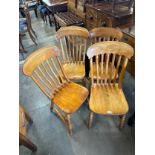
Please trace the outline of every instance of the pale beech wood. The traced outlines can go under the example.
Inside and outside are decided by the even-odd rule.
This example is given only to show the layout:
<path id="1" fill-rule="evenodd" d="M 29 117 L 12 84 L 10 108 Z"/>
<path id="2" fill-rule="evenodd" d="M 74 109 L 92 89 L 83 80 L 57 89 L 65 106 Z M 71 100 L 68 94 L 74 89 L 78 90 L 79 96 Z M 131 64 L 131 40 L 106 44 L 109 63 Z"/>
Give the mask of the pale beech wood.
<path id="1" fill-rule="evenodd" d="M 100 62 L 98 66 L 99 70 L 98 73 L 99 71 L 98 75 L 99 73 L 98 78 L 99 80 L 104 79 L 105 79 L 106 75 L 106 68 L 105 63 L 104 65 L 101 61 L 101 64 Z M 109 65 L 109 71 L 108 69 L 107 79 L 112 79 L 110 80 L 114 79 L 116 73 L 117 76 L 116 72 L 116 68 L 111 66 L 113 66 L 113 64 L 111 63 L 107 64 Z M 93 66 L 93 78 L 95 78 L 96 80 L 97 76 L 96 63 L 93 63 L 92 68 Z M 89 76 L 91 79 L 91 73 L 90 71 Z M 111 71 L 110 69 L 111 67 Z"/>
<path id="2" fill-rule="evenodd" d="M 70 114 L 70 113 L 74 113 L 82 104 L 86 99 L 88 95 L 88 90 L 85 88 L 84 87 L 72 82 L 71 82 L 66 85 L 56 94 L 55 95 L 53 99 L 53 102 L 64 112 Z"/>
<path id="3" fill-rule="evenodd" d="M 129 45 L 126 44 L 122 42 L 116 42 L 114 41 L 108 42 L 109 41 L 105 42 L 97 43 L 89 47 L 87 54 L 90 60 L 91 85 L 90 96 L 89 107 L 91 112 L 90 113 L 92 112 L 103 115 L 115 115 L 122 116 L 120 123 L 120 127 L 122 127 L 124 123 L 125 119 L 125 115 L 128 111 L 128 104 L 124 95 L 122 88 L 122 82 L 128 60 L 133 54 L 133 48 Z M 96 65 L 98 65 L 97 69 L 99 68 L 103 70 L 99 73 L 95 73 L 93 65 L 94 65 L 93 58 L 98 58 L 100 55 L 101 59 L 100 65 L 97 61 Z M 89 115 L 89 121 L 88 127 L 90 128 L 92 123 L 92 119 Z M 112 59 L 111 63 L 110 61 L 110 55 Z M 114 70 L 114 65 L 116 62 L 116 66 Z M 119 80 L 116 80 L 116 76 L 117 78 Z M 106 77 L 111 76 L 108 78 Z"/>
<path id="4" fill-rule="evenodd" d="M 134 52 L 132 47 L 126 43 L 113 41 L 105 41 L 107 42 L 102 42 L 96 43 L 89 47 L 87 51 L 87 55 L 89 59 L 96 55 L 108 53 L 120 55 L 124 56 L 130 59 L 133 55 Z"/>
<path id="5" fill-rule="evenodd" d="M 72 80 L 74 80 L 83 79 L 85 75 L 85 67 L 83 62 L 78 62 L 80 63 L 67 63 L 63 64 L 64 71 L 68 78 Z"/>
<path id="6" fill-rule="evenodd" d="M 101 85 L 95 85 L 95 83 L 93 87 L 91 87 L 90 101 L 89 104 L 90 110 L 98 114 L 106 115 L 104 114 L 113 115 L 122 115 L 128 112 L 128 104 L 125 97 L 123 92 L 122 89 L 119 88 L 117 84 Z"/>
<path id="7" fill-rule="evenodd" d="M 82 27 L 76 26 L 68 26 L 66 27 L 61 27 L 57 32 L 57 36 L 59 39 L 65 36 L 71 35 L 76 36 L 80 36 L 85 38 L 86 40 L 88 38 L 88 34 L 89 34 L 88 30 Z"/>
<path id="8" fill-rule="evenodd" d="M 72 132 L 72 128 L 70 116 L 72 113 L 76 112 L 86 99 L 88 95 L 88 90 L 84 87 L 75 83 L 71 82 L 70 81 L 67 76 L 65 72 L 65 64 L 62 64 L 59 59 L 60 54 L 60 50 L 55 46 L 50 46 L 52 47 L 48 47 L 42 48 L 32 53 L 26 60 L 23 66 L 23 70 L 24 74 L 32 78 L 34 81 L 47 97 L 52 100 L 51 103 L 51 111 L 54 111 L 56 115 L 60 118 L 65 125 L 67 125 L 69 133 L 71 134 Z M 77 63 L 76 67 L 81 65 L 82 67 L 83 61 L 82 63 L 81 61 Z M 67 114 L 67 119 L 66 117 Z"/>
<path id="9" fill-rule="evenodd" d="M 119 30 L 115 28 L 107 27 L 98 27 L 96 28 L 95 28 L 89 31 L 89 33 L 90 45 L 91 45 L 98 42 L 109 41 L 118 41 L 122 39 L 123 35 L 123 33 Z M 105 77 L 107 78 L 107 81 L 111 76 L 109 75 Z M 115 68 L 114 64 L 113 67 L 114 68 Z M 112 72 L 108 72 L 108 74 L 110 73 Z M 90 73 L 89 76 L 90 78 Z M 110 80 L 111 82 L 111 79 Z"/>
<path id="10" fill-rule="evenodd" d="M 115 28 L 107 27 L 98 27 L 96 28 L 95 28 L 89 31 L 89 33 L 90 39 L 94 38 L 98 39 L 96 38 L 99 38 L 99 42 L 103 39 L 101 38 L 105 39 L 103 41 L 109 40 L 109 42 L 111 38 L 111 41 L 114 40 L 112 41 L 116 40 L 118 41 L 122 39 L 123 35 L 123 33 L 119 30 Z"/>
<path id="11" fill-rule="evenodd" d="M 88 35 L 89 35 L 88 30 L 82 27 L 74 26 L 70 26 L 66 27 L 62 27 L 57 31 L 56 36 L 58 39 L 60 43 L 61 51 L 62 52 L 63 64 L 64 72 L 69 79 L 74 80 L 81 80 L 84 78 L 85 74 L 85 64 L 84 66 L 85 60 L 85 55 L 87 47 L 87 43 Z"/>

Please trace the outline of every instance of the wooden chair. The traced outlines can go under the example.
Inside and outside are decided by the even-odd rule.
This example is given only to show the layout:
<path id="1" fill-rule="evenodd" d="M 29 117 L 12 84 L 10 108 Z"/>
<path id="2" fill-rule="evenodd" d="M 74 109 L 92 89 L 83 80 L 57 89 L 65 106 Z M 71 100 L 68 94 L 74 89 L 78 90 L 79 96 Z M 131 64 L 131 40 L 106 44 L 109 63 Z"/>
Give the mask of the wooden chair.
<path id="1" fill-rule="evenodd" d="M 97 27 L 99 28 L 95 28 L 89 31 L 90 44 L 92 45 L 92 44 L 103 41 L 118 41 L 122 39 L 123 35 L 123 34 L 119 29 L 108 27 Z"/>
<path id="2" fill-rule="evenodd" d="M 98 42 L 113 41 L 120 41 L 122 39 L 123 35 L 123 33 L 119 30 L 115 28 L 107 27 L 100 27 L 92 29 L 89 33 L 90 45 L 91 45 Z M 97 72 L 95 63 L 93 63 L 93 72 L 94 78 L 97 77 Z M 110 73 L 109 71 L 107 79 L 108 78 L 110 78 Z M 91 75 L 89 71 L 89 76 L 91 79 Z M 102 72 L 99 72 L 99 76 L 101 73 Z M 113 80 L 114 76 L 114 74 L 112 77 Z M 110 62 L 109 67 L 111 64 Z M 100 68 L 101 63 L 99 66 Z M 99 58 L 100 60 L 102 59 L 100 58 Z M 102 73 L 105 74 L 105 73 L 106 72 Z M 93 61 L 95 61 L 94 59 Z M 115 68 L 114 69 L 115 71 Z"/>
<path id="3" fill-rule="evenodd" d="M 60 51 L 56 46 L 52 46 L 52 47 L 41 48 L 29 56 L 26 60 L 24 64 L 23 69 L 24 74 L 32 78 L 34 81 L 45 94 L 51 101 L 51 108 L 62 121 L 64 123 L 65 123 L 68 128 L 70 134 L 72 134 L 71 114 L 75 112 L 76 112 L 86 99 L 88 95 L 88 90 L 84 87 L 75 83 L 71 82 L 67 77 L 63 69 L 63 67 L 59 59 Z"/>
<path id="4" fill-rule="evenodd" d="M 26 119 L 31 125 L 33 122 L 30 116 L 26 113 L 24 108 L 20 105 L 19 108 L 19 141 L 20 145 L 23 145 L 30 149 L 30 150 L 35 151 L 37 150 L 37 146 L 30 141 L 27 137 L 26 130 Z"/>
<path id="5" fill-rule="evenodd" d="M 22 18 L 19 19 L 20 25 L 19 26 L 20 30 L 19 28 L 20 32 L 20 34 L 24 34 L 24 33 L 28 32 L 29 35 L 31 39 L 35 44 L 36 46 L 37 44 L 35 40 L 36 37 L 37 39 L 37 36 L 35 32 L 32 27 L 31 19 L 28 8 L 28 3 L 25 3 L 24 10 L 25 15 L 26 19 Z"/>
<path id="6" fill-rule="evenodd" d="M 74 26 L 69 26 L 67 27 L 62 27 L 57 31 L 56 35 L 60 43 L 62 52 L 63 65 L 64 71 L 67 77 L 71 80 L 82 80 L 84 85 L 85 85 L 85 56 L 87 47 L 88 31 L 88 30 L 82 27 Z"/>
<path id="7" fill-rule="evenodd" d="M 92 125 L 93 117 L 93 113 L 99 114 L 102 115 L 116 115 L 120 117 L 120 128 L 122 128 L 124 124 L 125 119 L 125 115 L 128 111 L 128 104 L 124 95 L 122 88 L 122 82 L 128 60 L 129 59 L 133 56 L 133 48 L 129 45 L 122 42 L 108 41 L 106 42 L 101 42 L 94 44 L 90 46 L 87 52 L 87 56 L 88 56 L 90 60 L 91 82 L 91 88 L 89 105 L 90 111 L 89 116 L 88 127 L 89 129 Z M 96 74 L 94 78 L 93 65 L 93 58 L 95 57 L 96 68 L 97 72 L 97 76 L 96 78 Z M 101 65 L 99 68 L 99 57 L 101 57 Z M 116 62 L 116 70 L 114 70 L 114 65 Z M 113 79 L 112 78 L 113 73 L 115 75 Z M 112 57 L 112 59 L 111 60 L 108 58 Z M 110 72 L 110 78 L 108 77 Z M 117 74 L 118 78 L 115 78 Z M 111 63 L 110 67 L 109 63 Z M 99 72 L 101 72 L 100 76 Z"/>

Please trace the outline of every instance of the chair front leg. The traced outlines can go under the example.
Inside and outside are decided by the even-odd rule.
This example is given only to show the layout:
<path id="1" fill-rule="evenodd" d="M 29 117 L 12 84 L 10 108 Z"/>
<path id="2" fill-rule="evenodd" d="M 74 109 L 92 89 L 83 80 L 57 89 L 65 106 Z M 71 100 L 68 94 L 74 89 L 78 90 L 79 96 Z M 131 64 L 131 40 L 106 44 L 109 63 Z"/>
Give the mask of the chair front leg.
<path id="1" fill-rule="evenodd" d="M 89 112 L 88 123 L 88 128 L 89 130 L 92 126 L 93 118 L 93 112 L 91 111 Z"/>
<path id="2" fill-rule="evenodd" d="M 120 129 L 124 127 L 126 115 L 121 115 L 120 118 L 120 122 L 119 127 Z"/>
<path id="3" fill-rule="evenodd" d="M 37 150 L 37 146 L 31 142 L 28 138 L 20 133 L 19 134 L 19 140 L 20 144 L 21 144 L 33 151 L 33 152 Z"/>
<path id="4" fill-rule="evenodd" d="M 67 124 L 68 130 L 70 135 L 72 135 L 72 127 L 71 118 L 71 114 L 66 114 Z"/>

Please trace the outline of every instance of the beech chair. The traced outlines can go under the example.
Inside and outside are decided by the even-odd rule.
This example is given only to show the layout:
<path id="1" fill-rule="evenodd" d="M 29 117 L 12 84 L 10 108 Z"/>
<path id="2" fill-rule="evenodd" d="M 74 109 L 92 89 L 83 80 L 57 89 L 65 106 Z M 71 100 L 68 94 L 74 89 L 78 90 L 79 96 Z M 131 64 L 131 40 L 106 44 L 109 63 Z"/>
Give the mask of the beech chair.
<path id="1" fill-rule="evenodd" d="M 70 134 L 72 134 L 72 132 L 71 115 L 79 109 L 86 99 L 88 95 L 88 90 L 84 87 L 75 83 L 71 82 L 66 75 L 64 71 L 63 66 L 61 63 L 59 58 L 60 54 L 60 50 L 55 46 L 41 48 L 29 56 L 26 60 L 24 64 L 23 69 L 24 74 L 32 78 L 34 81 L 43 92 L 51 101 L 51 111 L 54 111 L 55 113 L 62 121 L 68 127 L 69 133 Z"/>
<path id="2" fill-rule="evenodd" d="M 106 41 L 108 42 L 102 42 L 96 43 L 89 47 L 87 53 L 87 55 L 90 60 L 91 83 L 91 88 L 89 106 L 90 111 L 89 115 L 88 124 L 88 128 L 92 127 L 93 115 L 94 113 L 102 115 L 115 115 L 120 117 L 120 128 L 122 128 L 124 124 L 125 119 L 125 115 L 128 111 L 128 104 L 124 95 L 122 88 L 122 83 L 124 75 L 128 60 L 132 57 L 134 52 L 132 47 L 126 43 L 120 42 L 110 41 Z M 97 75 L 94 76 L 93 67 L 93 59 L 95 56 L 95 60 Z M 101 57 L 101 63 L 99 68 L 99 66 L 99 57 Z M 116 62 L 116 70 L 114 70 L 114 65 Z M 114 78 L 112 80 L 112 78 L 113 73 L 114 74 Z M 111 55 L 112 59 L 110 61 L 110 57 Z M 109 75 L 110 73 L 110 78 L 108 77 Z M 111 63 L 110 67 L 109 63 Z M 118 76 L 118 78 L 115 77 Z M 98 73 L 100 72 L 101 74 Z"/>
<path id="3" fill-rule="evenodd" d="M 89 33 L 90 45 L 91 45 L 98 42 L 113 41 L 120 41 L 122 39 L 123 35 L 123 34 L 119 29 L 108 27 L 100 27 L 92 29 Z M 93 63 L 93 69 L 94 73 L 93 74 L 95 79 L 95 75 L 97 74 L 95 63 Z M 107 79 L 108 78 L 110 78 L 110 73 L 109 71 Z M 89 73 L 89 78 L 91 75 L 89 71 Z M 114 78 L 114 75 L 111 77 Z M 100 68 L 101 63 L 99 66 Z M 112 63 L 108 64 L 111 65 L 111 64 Z M 100 71 L 99 74 L 101 74 Z M 105 73 L 106 72 L 102 73 L 105 74 Z M 101 59 L 100 57 L 99 60 Z"/>
<path id="4" fill-rule="evenodd" d="M 62 27 L 57 31 L 56 36 L 60 42 L 62 54 L 62 65 L 64 69 L 64 71 L 67 77 L 71 80 L 82 80 L 84 86 L 85 84 L 85 56 L 87 48 L 87 44 L 88 34 L 89 36 L 88 30 L 82 27 L 76 26 L 69 26 L 67 27 Z"/>
<path id="5" fill-rule="evenodd" d="M 34 152 L 35 151 L 37 150 L 37 146 L 30 141 L 27 137 L 26 128 L 26 119 L 31 125 L 33 122 L 31 118 L 26 112 L 24 108 L 20 105 L 19 106 L 19 141 L 20 145 L 24 145 L 25 146 Z"/>

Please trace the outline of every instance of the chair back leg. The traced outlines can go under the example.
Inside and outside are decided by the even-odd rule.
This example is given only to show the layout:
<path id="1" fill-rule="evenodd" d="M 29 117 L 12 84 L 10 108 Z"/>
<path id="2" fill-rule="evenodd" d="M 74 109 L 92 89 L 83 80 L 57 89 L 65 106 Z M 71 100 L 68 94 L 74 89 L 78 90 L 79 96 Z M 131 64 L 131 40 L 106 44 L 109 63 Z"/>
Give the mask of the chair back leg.
<path id="1" fill-rule="evenodd" d="M 18 134 L 20 134 L 19 137 L 19 141 L 21 145 L 23 145 L 33 151 L 33 152 L 37 150 L 37 146 L 31 142 L 28 138 L 20 133 Z"/>

